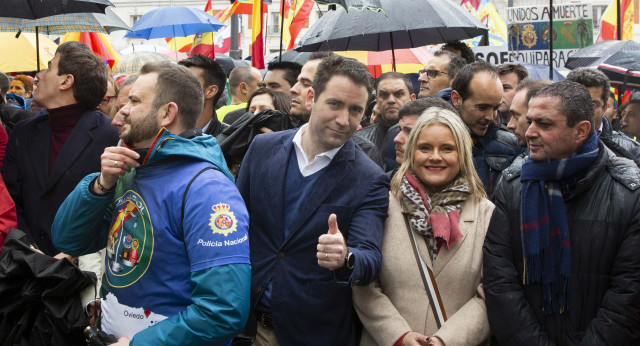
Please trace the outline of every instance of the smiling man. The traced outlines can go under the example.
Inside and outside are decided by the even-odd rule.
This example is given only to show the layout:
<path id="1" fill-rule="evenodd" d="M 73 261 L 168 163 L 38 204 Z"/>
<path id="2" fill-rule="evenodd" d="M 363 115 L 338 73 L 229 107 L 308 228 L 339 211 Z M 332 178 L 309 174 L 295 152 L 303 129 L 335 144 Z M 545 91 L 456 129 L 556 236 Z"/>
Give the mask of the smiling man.
<path id="1" fill-rule="evenodd" d="M 521 150 L 516 137 L 494 121 L 498 110 L 502 103 L 503 91 L 502 83 L 499 81 L 497 68 L 483 61 L 478 61 L 471 64 L 464 66 L 456 76 L 452 84 L 451 102 L 458 112 L 461 118 L 469 130 L 473 140 L 473 162 L 479 176 L 490 199 L 492 199 L 495 186 L 503 169 L 509 166 Z"/>
<path id="2" fill-rule="evenodd" d="M 496 208 L 492 217 L 483 248 L 483 284 L 490 327 L 500 344 L 521 345 L 585 344 L 592 345 L 637 345 L 640 341 L 640 305 L 631 303 L 640 301 L 640 253 L 637 249 L 640 244 L 640 172 L 633 161 L 615 155 L 599 141 L 594 126 L 594 108 L 588 91 L 576 82 L 565 81 L 543 87 L 529 102 L 527 117 L 530 124 L 525 136 L 530 149 L 530 157 L 518 167 L 510 167 L 504 171 L 494 199 Z"/>
<path id="3" fill-rule="evenodd" d="M 259 135 L 253 141 L 244 159 L 237 184 L 251 215 L 249 228 L 252 272 L 252 307 L 258 321 L 255 345 L 355 345 L 355 326 L 352 311 L 351 285 L 368 285 L 374 280 L 380 268 L 382 230 L 388 204 L 388 178 L 351 139 L 363 116 L 372 89 L 372 78 L 366 66 L 354 60 L 335 55 L 323 59 L 317 68 L 312 87 L 307 94 L 305 105 L 310 112 L 309 122 L 298 129 Z"/>
<path id="4" fill-rule="evenodd" d="M 450 88 L 454 78 L 459 71 L 467 62 L 459 56 L 449 51 L 443 50 L 439 50 L 434 53 L 434 55 L 425 66 L 423 70 L 419 71 L 420 91 L 417 98 L 422 98 L 430 96 L 435 96 L 441 91 Z M 445 93 L 450 96 L 450 91 Z"/>

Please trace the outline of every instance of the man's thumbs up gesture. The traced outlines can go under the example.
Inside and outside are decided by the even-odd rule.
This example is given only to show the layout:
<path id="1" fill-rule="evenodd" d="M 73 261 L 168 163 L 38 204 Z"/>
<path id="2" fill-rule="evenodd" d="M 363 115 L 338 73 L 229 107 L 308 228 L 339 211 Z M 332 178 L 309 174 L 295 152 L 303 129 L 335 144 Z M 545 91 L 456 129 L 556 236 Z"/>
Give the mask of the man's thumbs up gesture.
<path id="1" fill-rule="evenodd" d="M 328 221 L 329 228 L 327 234 L 323 234 L 319 238 L 317 249 L 317 254 L 318 264 L 322 267 L 332 270 L 340 269 L 344 264 L 347 252 L 347 248 L 344 237 L 338 228 L 337 222 L 337 218 L 335 214 L 330 214 Z"/>

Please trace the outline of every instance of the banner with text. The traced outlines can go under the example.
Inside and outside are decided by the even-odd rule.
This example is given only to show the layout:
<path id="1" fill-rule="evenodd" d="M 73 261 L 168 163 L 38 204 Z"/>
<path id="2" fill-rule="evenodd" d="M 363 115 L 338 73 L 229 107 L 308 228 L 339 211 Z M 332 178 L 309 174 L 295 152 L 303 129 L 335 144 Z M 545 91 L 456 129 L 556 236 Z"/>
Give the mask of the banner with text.
<path id="1" fill-rule="evenodd" d="M 516 60 L 533 64 L 549 64 L 549 37 L 553 37 L 553 58 L 555 67 L 563 69 L 567 58 L 574 52 L 589 45 L 593 44 L 593 12 L 591 3 L 572 3 L 570 4 L 561 4 L 553 6 L 553 30 L 549 30 L 549 22 L 551 14 L 549 6 L 537 6 L 515 7 L 508 8 L 506 19 L 508 31 L 509 60 Z"/>

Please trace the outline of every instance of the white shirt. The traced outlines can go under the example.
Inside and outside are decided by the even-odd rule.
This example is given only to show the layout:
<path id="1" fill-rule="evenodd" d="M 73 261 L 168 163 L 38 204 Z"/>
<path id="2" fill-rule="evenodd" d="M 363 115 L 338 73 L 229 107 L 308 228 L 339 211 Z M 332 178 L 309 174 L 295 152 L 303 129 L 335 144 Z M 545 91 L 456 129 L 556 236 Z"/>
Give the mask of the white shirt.
<path id="1" fill-rule="evenodd" d="M 308 124 L 304 124 L 296 133 L 293 139 L 298 166 L 301 174 L 305 177 L 309 176 L 319 171 L 328 166 L 337 153 L 342 147 L 341 146 L 319 154 L 315 156 L 311 162 L 308 162 L 307 157 L 302 146 L 302 136 L 306 131 L 308 127 Z"/>

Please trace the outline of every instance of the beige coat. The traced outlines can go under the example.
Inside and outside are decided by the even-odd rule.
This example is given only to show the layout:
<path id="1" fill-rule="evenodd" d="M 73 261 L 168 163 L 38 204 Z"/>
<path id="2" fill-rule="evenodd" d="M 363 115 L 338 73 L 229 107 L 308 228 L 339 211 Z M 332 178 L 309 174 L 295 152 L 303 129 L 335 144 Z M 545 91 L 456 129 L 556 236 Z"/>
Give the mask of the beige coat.
<path id="1" fill-rule="evenodd" d="M 388 216 L 385 226 L 382 250 L 383 259 L 381 271 L 377 281 L 368 286 L 360 287 L 353 287 L 354 306 L 365 327 L 362 337 L 361 345 L 376 345 L 386 346 L 393 345 L 403 334 L 412 331 L 428 336 L 436 335 L 443 340 L 446 346 L 478 344 L 488 338 L 490 333 L 482 286 L 482 247 L 494 206 L 491 202 L 485 199 L 479 201 L 468 199 L 462 206 L 459 225 L 463 238 L 449 250 L 443 244 L 433 266 L 425 241 L 419 234 L 416 238 L 421 256 L 434 273 L 447 317 L 446 323 L 438 330 L 425 288 L 420 274 L 402 212 L 399 200 L 391 195 Z"/>

